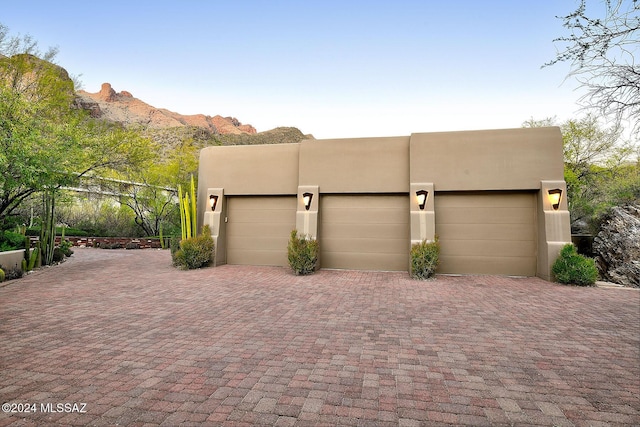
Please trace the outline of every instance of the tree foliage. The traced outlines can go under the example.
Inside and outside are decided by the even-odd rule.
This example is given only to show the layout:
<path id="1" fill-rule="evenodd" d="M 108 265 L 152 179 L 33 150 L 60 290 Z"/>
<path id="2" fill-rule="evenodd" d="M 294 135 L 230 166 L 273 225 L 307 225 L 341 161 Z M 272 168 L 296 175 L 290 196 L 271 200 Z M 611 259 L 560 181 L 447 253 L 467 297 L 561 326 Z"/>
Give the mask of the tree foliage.
<path id="1" fill-rule="evenodd" d="M 52 63 L 57 52 L 54 48 L 42 54 L 30 36 L 18 37 L 8 37 L 8 28 L 0 23 L 0 226 L 25 201 L 37 193 L 46 191 L 49 197 L 55 197 L 60 188 L 77 186 L 82 179 L 107 171 L 118 173 L 124 170 L 138 168 L 152 157 L 153 147 L 149 139 L 142 136 L 140 132 L 92 119 L 83 111 L 75 107 L 74 84 L 64 69 Z"/>
<path id="2" fill-rule="evenodd" d="M 33 57 L 22 55 L 0 59 L 0 220 L 11 213 L 21 202 L 36 192 L 48 187 L 65 183 L 69 176 L 64 166 L 69 160 L 66 143 L 70 142 L 68 138 L 60 137 L 65 130 L 61 120 L 64 109 L 68 110 L 72 98 L 61 95 L 70 91 L 63 85 L 58 85 L 58 92 L 51 91 L 45 82 L 56 80 L 51 77 L 57 70 L 44 64 L 36 66 Z M 38 93 L 39 88 L 43 88 L 42 93 Z"/>
<path id="3" fill-rule="evenodd" d="M 596 231 L 599 218 L 610 207 L 640 200 L 640 147 L 632 142 L 623 140 L 619 128 L 615 126 L 607 128 L 602 127 L 594 115 L 588 115 L 580 119 L 569 119 L 560 125 L 563 141 L 564 169 L 564 178 L 567 185 L 567 197 L 573 232 Z M 523 123 L 523 127 L 534 127 L 555 125 L 555 117 L 541 120 L 529 120 Z"/>
<path id="4" fill-rule="evenodd" d="M 129 207 L 135 214 L 135 223 L 149 236 L 159 235 L 161 227 L 168 234 L 175 234 L 180 226 L 180 218 L 177 206 L 177 193 L 175 189 L 179 187 L 188 188 L 190 177 L 197 174 L 199 148 L 194 142 L 192 138 L 187 137 L 177 143 L 174 147 L 169 149 L 165 148 L 163 155 L 152 162 L 148 162 L 144 168 L 128 169 L 123 175 L 126 179 L 141 185 L 132 186 L 129 192 L 120 198 L 120 202 Z"/>
<path id="5" fill-rule="evenodd" d="M 619 123 L 623 120 L 629 120 L 636 135 L 640 133 L 640 69 L 633 56 L 637 54 L 640 41 L 640 0 L 606 0 L 601 3 L 594 0 L 591 4 L 604 4 L 604 12 L 602 16 L 591 9 L 587 10 L 587 0 L 581 0 L 580 4 L 574 12 L 559 18 L 564 21 L 563 26 L 571 33 L 567 36 L 559 37 L 553 41 L 562 46 L 555 59 L 544 65 L 548 66 L 561 62 L 569 62 L 572 67 L 570 76 L 576 77 L 580 84 L 587 89 L 587 93 L 583 98 L 586 107 L 594 109 L 604 115 L 612 117 Z"/>

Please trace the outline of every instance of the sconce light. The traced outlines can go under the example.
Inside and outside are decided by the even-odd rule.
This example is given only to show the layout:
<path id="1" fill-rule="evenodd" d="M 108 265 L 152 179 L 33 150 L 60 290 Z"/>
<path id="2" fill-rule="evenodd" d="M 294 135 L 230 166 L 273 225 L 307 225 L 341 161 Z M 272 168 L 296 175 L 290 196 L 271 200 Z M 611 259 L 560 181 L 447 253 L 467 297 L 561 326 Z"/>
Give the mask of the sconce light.
<path id="1" fill-rule="evenodd" d="M 549 191 L 548 189 L 548 194 L 549 200 L 554 210 L 558 210 L 559 208 L 562 194 L 562 190 L 560 189 L 550 189 Z"/>
<path id="2" fill-rule="evenodd" d="M 218 195 L 213 195 L 213 194 L 209 196 L 209 203 L 212 211 L 215 211 L 218 199 Z"/>
<path id="3" fill-rule="evenodd" d="M 428 191 L 424 190 L 420 190 L 416 192 L 417 200 L 420 210 L 424 210 L 425 208 L 428 196 Z"/>
<path id="4" fill-rule="evenodd" d="M 305 208 L 308 211 L 310 209 L 311 203 L 313 197 L 313 193 L 306 192 L 304 193 L 303 194 L 303 201 Z"/>

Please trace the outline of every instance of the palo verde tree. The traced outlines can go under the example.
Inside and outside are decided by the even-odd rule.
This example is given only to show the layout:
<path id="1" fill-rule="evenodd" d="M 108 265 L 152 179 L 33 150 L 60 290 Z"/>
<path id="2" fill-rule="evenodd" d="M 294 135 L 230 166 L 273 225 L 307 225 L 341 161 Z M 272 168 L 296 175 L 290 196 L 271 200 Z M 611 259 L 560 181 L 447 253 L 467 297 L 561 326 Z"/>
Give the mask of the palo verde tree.
<path id="1" fill-rule="evenodd" d="M 569 62 L 572 67 L 569 75 L 576 78 L 587 91 L 582 100 L 587 108 L 597 111 L 602 115 L 614 118 L 617 125 L 623 120 L 630 120 L 633 134 L 640 135 L 640 69 L 636 57 L 640 40 L 640 0 L 591 0 L 587 9 L 587 0 L 581 0 L 577 9 L 568 15 L 559 17 L 570 34 L 553 40 L 561 47 L 556 57 L 544 66 L 548 66 L 561 62 Z"/>
<path id="2" fill-rule="evenodd" d="M 120 202 L 130 207 L 135 214 L 135 223 L 149 236 L 158 236 L 162 229 L 165 234 L 176 234 L 180 226 L 180 216 L 178 207 L 178 197 L 175 189 L 179 187 L 188 188 L 190 177 L 197 174 L 199 148 L 194 142 L 192 138 L 185 137 L 172 148 L 164 147 L 164 153 L 155 161 L 150 163 L 144 168 L 128 169 L 124 175 L 127 180 L 140 184 L 131 187 L 131 191 L 121 196 Z"/>

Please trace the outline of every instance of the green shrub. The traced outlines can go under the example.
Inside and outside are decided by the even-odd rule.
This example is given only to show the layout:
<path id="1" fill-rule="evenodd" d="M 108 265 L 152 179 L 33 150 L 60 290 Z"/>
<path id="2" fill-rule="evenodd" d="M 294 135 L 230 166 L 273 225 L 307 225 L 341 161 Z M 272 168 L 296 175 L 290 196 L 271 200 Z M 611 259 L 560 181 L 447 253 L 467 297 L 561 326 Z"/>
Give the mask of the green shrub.
<path id="1" fill-rule="evenodd" d="M 1 273 L 0 274 L 0 282 L 4 281 L 5 280 L 12 280 L 17 279 L 23 277 L 23 272 L 21 268 L 16 266 L 15 268 L 10 268 L 6 269 L 0 268 Z"/>
<path id="2" fill-rule="evenodd" d="M 178 236 L 173 236 L 170 238 L 169 245 L 170 252 L 172 256 L 172 258 L 173 258 L 175 254 L 180 248 L 180 244 L 181 238 Z"/>
<path id="3" fill-rule="evenodd" d="M 436 269 L 439 263 L 440 245 L 437 238 L 433 241 L 422 240 L 424 241 L 412 245 L 410 253 L 411 263 L 411 275 L 414 279 L 425 280 L 435 275 Z"/>
<path id="4" fill-rule="evenodd" d="M 59 247 L 55 247 L 53 251 L 53 256 L 52 260 L 54 263 L 58 263 L 64 260 L 65 256 L 63 252 Z"/>
<path id="5" fill-rule="evenodd" d="M 71 249 L 73 245 L 69 240 L 62 240 L 59 245 L 60 249 L 64 255 L 64 256 L 69 257 L 75 252 Z"/>
<path id="6" fill-rule="evenodd" d="M 179 249 L 172 254 L 173 264 L 177 267 L 183 269 L 195 269 L 205 267 L 211 265 L 213 261 L 214 251 L 214 243 L 208 224 L 203 227 L 202 233 L 198 236 L 180 240 Z"/>
<path id="7" fill-rule="evenodd" d="M 562 248 L 558 257 L 552 267 L 552 272 L 558 282 L 565 284 L 573 284 L 581 286 L 590 286 L 594 284 L 598 277 L 598 271 L 594 260 L 578 254 L 576 248 L 573 244 L 569 243 Z"/>
<path id="8" fill-rule="evenodd" d="M 16 266 L 13 268 L 8 269 L 5 273 L 5 279 L 9 280 L 13 280 L 21 278 L 24 274 L 24 273 L 20 267 Z"/>
<path id="9" fill-rule="evenodd" d="M 319 250 L 319 246 L 318 241 L 309 237 L 302 235 L 298 236 L 297 230 L 292 230 L 288 245 L 288 262 L 295 275 L 305 275 L 313 273 L 316 269 L 317 265 Z"/>
<path id="10" fill-rule="evenodd" d="M 0 252 L 16 250 L 24 248 L 24 235 L 22 234 L 9 231 L 0 232 Z"/>
<path id="11" fill-rule="evenodd" d="M 107 242 L 100 244 L 98 243 L 97 247 L 99 247 L 103 249 L 121 249 L 123 248 L 123 244 L 119 242 Z"/>

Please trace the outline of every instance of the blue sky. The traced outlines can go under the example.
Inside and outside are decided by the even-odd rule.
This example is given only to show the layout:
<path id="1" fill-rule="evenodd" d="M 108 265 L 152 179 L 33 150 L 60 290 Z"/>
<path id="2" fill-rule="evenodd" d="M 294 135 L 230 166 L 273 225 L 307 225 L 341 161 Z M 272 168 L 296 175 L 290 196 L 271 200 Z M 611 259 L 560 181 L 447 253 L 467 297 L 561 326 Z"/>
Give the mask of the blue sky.
<path id="1" fill-rule="evenodd" d="M 112 1 L 107 2 L 31 0 L 0 0 L 0 22 L 9 27 L 11 35 L 31 34 L 42 48 L 58 46 L 57 63 L 81 79 L 85 91 L 97 92 L 103 82 L 110 82 L 116 91 L 125 90 L 153 106 L 181 113 L 232 116 L 263 131 L 279 126 L 294 126 L 319 138 L 407 135 L 422 132 L 520 127 L 525 119 L 557 116 L 559 120 L 581 116 L 577 102 L 581 94 L 574 80 L 564 80 L 570 67 L 565 64 L 540 69 L 557 52 L 552 40 L 564 34 L 561 20 L 555 17 L 575 10 L 578 0 L 460 0 L 456 1 L 406 0 L 387 1 L 333 0 L 250 0 Z"/>

